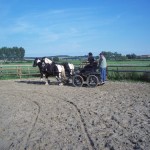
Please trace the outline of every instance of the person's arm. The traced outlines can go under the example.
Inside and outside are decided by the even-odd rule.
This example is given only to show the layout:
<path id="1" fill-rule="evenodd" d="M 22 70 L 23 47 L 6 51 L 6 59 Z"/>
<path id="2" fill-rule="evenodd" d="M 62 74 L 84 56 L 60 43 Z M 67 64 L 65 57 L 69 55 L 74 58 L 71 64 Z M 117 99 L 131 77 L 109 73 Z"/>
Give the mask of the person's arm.
<path id="1" fill-rule="evenodd" d="M 98 67 L 100 67 L 100 57 L 98 60 Z"/>

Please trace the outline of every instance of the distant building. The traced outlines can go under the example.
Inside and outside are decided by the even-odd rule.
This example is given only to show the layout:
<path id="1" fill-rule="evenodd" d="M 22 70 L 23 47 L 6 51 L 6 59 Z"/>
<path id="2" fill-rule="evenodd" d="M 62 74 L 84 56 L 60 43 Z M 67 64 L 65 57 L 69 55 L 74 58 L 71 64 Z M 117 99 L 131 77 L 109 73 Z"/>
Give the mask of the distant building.
<path id="1" fill-rule="evenodd" d="M 142 55 L 139 57 L 144 58 L 150 58 L 150 55 Z"/>

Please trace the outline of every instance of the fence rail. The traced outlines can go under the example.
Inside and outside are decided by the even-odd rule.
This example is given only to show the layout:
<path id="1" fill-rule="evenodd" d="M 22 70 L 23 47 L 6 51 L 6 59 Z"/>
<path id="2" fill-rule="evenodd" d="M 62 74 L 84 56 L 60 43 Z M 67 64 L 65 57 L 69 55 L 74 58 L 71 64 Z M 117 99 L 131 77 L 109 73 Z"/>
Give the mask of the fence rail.
<path id="1" fill-rule="evenodd" d="M 113 70 L 110 69 L 106 71 L 110 72 L 108 71 L 115 72 L 137 72 L 146 73 L 150 73 L 150 71 L 137 70 L 115 70 L 111 69 Z"/>
<path id="2" fill-rule="evenodd" d="M 39 67 L 34 68 L 30 65 L 1 65 L 0 68 L 0 77 L 11 76 L 15 76 L 21 78 L 24 76 L 29 76 L 27 77 L 38 75 L 40 75 L 38 68 Z"/>
<path id="3" fill-rule="evenodd" d="M 137 72 L 146 73 L 150 73 L 150 66 L 138 65 L 109 65 L 107 69 L 108 73 L 109 71 L 112 72 Z M 116 69 L 111 69 L 111 68 L 115 68 Z M 131 68 L 129 69 L 127 68 Z M 139 69 L 140 67 L 140 71 Z M 132 71 L 131 69 L 132 68 Z"/>
<path id="4" fill-rule="evenodd" d="M 38 67 L 35 67 L 35 68 L 30 65 L 0 65 L 0 77 L 7 76 L 16 76 L 20 78 L 24 77 L 25 76 L 31 77 L 32 76 L 36 76 L 40 75 L 40 73 Z M 117 73 L 121 72 L 125 73 L 126 72 L 148 73 L 149 75 L 150 71 L 150 66 L 141 66 L 133 65 L 135 66 L 131 65 L 130 66 L 128 65 L 110 65 L 107 67 L 107 71 L 108 73 L 111 72 L 119 72 Z M 79 67 L 78 65 L 77 69 Z M 129 68 L 131 69 L 128 69 Z M 141 69 L 138 69 L 139 68 Z"/>

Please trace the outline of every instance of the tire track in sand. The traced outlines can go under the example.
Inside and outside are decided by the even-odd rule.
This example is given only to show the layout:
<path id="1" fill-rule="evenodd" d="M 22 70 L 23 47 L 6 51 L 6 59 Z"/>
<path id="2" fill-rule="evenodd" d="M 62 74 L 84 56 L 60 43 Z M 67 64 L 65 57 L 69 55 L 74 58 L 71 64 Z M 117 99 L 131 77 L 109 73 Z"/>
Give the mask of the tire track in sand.
<path id="1" fill-rule="evenodd" d="M 78 117 L 80 118 L 81 126 L 81 127 L 83 131 L 88 144 L 89 149 L 92 150 L 96 150 L 95 145 L 94 147 L 94 143 L 89 134 L 87 128 L 84 118 L 83 118 L 80 110 L 75 103 L 74 103 L 70 101 L 65 98 L 64 100 L 63 98 L 64 101 L 70 104 L 70 105 L 74 107 L 75 111 L 77 111 Z"/>
<path id="2" fill-rule="evenodd" d="M 28 144 L 31 134 L 35 126 L 38 119 L 38 118 L 40 111 L 40 106 L 38 102 L 34 101 L 33 102 L 37 107 L 37 111 L 35 116 L 29 129 L 27 132 L 25 139 L 24 137 L 23 146 L 20 148 L 23 150 L 27 150 L 29 145 Z"/>

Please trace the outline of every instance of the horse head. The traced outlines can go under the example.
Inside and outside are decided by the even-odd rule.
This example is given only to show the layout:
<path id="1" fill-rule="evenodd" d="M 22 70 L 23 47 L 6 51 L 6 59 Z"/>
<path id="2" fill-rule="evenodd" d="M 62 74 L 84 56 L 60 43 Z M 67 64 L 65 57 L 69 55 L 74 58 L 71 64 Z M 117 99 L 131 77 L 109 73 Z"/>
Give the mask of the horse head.
<path id="1" fill-rule="evenodd" d="M 33 63 L 33 67 L 35 67 L 39 65 L 40 62 L 41 64 L 41 60 L 39 58 L 35 58 L 34 62 Z"/>

